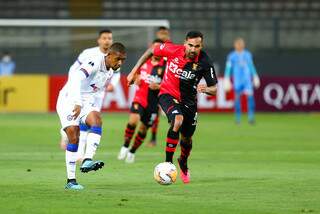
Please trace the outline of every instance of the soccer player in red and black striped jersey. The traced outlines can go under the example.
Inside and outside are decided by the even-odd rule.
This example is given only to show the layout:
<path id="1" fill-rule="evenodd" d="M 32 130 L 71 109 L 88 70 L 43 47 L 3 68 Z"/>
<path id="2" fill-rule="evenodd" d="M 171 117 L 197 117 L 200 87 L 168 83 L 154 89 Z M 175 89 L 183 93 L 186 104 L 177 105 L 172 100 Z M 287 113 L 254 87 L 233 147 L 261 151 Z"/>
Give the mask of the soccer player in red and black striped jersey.
<path id="1" fill-rule="evenodd" d="M 130 111 L 129 120 L 125 130 L 125 138 L 124 143 L 120 150 L 118 157 L 119 161 L 125 159 L 125 162 L 129 163 L 133 163 L 135 158 L 135 152 L 140 146 L 143 142 L 146 136 L 148 128 L 152 126 L 157 116 L 159 111 L 158 103 L 158 97 L 160 86 L 165 69 L 166 65 L 166 61 L 161 57 L 153 56 L 144 63 L 140 68 L 138 72 L 139 76 L 136 82 L 138 86 L 132 104 Z M 135 137 L 134 143 L 130 150 L 129 148 L 130 142 L 134 134 L 136 126 L 138 125 L 139 121 L 141 121 L 138 132 Z M 156 39 L 152 44 L 160 44 L 162 40 Z"/>
<path id="2" fill-rule="evenodd" d="M 160 40 L 162 44 L 163 43 L 172 43 L 170 39 L 170 32 L 169 28 L 168 28 L 164 26 L 161 26 L 157 29 L 156 34 L 156 38 Z M 159 119 L 159 114 L 158 114 L 154 121 L 152 126 L 151 129 L 151 138 L 148 144 L 146 145 L 149 147 L 155 147 L 157 143 L 156 138 L 158 129 Z"/>
<path id="3" fill-rule="evenodd" d="M 196 128 L 197 118 L 197 92 L 204 93 L 211 95 L 215 95 L 217 88 L 217 79 L 212 62 L 208 55 L 202 50 L 203 44 L 203 34 L 198 31 L 189 31 L 183 45 L 178 45 L 170 43 L 166 43 L 149 48 L 140 58 L 130 73 L 127 78 L 129 85 L 136 79 L 136 74 L 143 63 L 153 55 L 163 57 L 167 57 L 167 62 L 166 71 L 160 88 L 159 99 L 160 106 L 166 114 L 170 122 L 170 126 L 167 134 L 166 145 L 166 162 L 173 162 L 173 156 L 181 134 L 180 142 L 181 150 L 181 154 L 178 160 L 180 168 L 180 177 L 184 183 L 190 183 L 190 173 L 188 169 L 187 162 L 192 146 L 192 137 Z M 198 84 L 203 77 L 207 84 Z"/>

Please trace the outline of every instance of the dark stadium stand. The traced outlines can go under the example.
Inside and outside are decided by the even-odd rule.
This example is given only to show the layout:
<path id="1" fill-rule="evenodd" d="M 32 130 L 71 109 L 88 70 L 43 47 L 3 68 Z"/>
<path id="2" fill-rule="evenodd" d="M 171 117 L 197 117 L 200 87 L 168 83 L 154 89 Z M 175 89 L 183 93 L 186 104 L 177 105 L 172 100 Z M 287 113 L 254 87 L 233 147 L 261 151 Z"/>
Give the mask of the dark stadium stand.
<path id="1" fill-rule="evenodd" d="M 315 65 L 311 59 L 318 57 L 320 45 L 318 41 L 320 37 L 320 1 L 316 0 L 271 0 L 267 1 L 251 0 L 201 0 L 197 1 L 189 0 L 163 0 L 159 1 L 141 0 L 121 0 L 113 1 L 107 0 L 81 1 L 71 0 L 67 1 L 61 0 L 11 0 L 9 1 L 0 1 L 0 18 L 83 18 L 122 19 L 169 19 L 172 32 L 172 38 L 174 42 L 181 42 L 186 32 L 191 29 L 200 29 L 205 35 L 205 45 L 209 51 L 223 67 L 224 60 L 226 52 L 230 50 L 234 37 L 241 36 L 245 38 L 250 49 L 255 53 L 258 63 L 262 65 L 259 69 L 266 74 L 274 75 L 298 72 L 301 68 L 297 63 L 296 57 L 308 64 L 308 75 L 314 75 Z M 49 53 L 54 53 L 64 59 L 59 61 L 61 66 L 50 66 L 46 72 L 63 69 L 77 54 L 73 51 L 61 50 L 68 45 L 60 42 L 54 42 L 43 44 L 32 41 L 18 45 L 14 42 L 10 43 L 0 41 L 1 49 L 10 49 L 14 51 L 16 58 L 24 58 L 19 50 L 23 47 L 34 51 L 28 57 L 31 61 L 35 56 L 40 57 L 48 56 L 43 49 L 50 49 Z M 0 33 L 4 35 L 11 35 L 19 32 L 31 36 L 67 35 L 69 31 L 65 29 L 31 29 L 1 28 Z M 269 63 L 275 57 L 284 62 L 285 66 L 280 71 Z M 134 47 L 131 51 L 135 56 L 145 48 L 147 42 L 136 41 L 136 45 L 142 47 L 138 49 Z M 24 67 L 21 71 L 18 65 L 18 72 L 30 71 L 36 69 L 41 70 L 47 66 Z M 128 61 L 131 65 L 134 60 L 131 56 Z M 36 44 L 31 47 L 32 42 Z"/>

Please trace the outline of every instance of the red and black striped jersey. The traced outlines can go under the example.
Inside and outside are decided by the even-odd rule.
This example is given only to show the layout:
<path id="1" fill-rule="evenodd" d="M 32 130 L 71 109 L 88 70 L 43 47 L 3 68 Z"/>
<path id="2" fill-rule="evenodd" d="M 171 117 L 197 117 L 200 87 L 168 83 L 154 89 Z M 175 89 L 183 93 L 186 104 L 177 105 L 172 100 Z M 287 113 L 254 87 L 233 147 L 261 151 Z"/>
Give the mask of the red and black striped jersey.
<path id="1" fill-rule="evenodd" d="M 178 101 L 187 105 L 196 105 L 197 98 L 197 86 L 201 79 L 204 78 L 208 87 L 217 84 L 217 79 L 213 65 L 211 60 L 205 52 L 201 50 L 199 54 L 195 59 L 191 60 L 185 57 L 185 49 L 184 45 L 180 45 L 169 43 L 165 43 L 154 47 L 154 55 L 168 58 L 167 61 L 166 71 L 164 75 L 160 90 L 160 94 L 169 94 L 178 100 Z"/>
<path id="2" fill-rule="evenodd" d="M 152 64 L 152 60 L 150 58 L 146 63 L 141 66 L 139 70 L 140 78 L 140 83 L 136 92 L 134 98 L 133 102 L 137 102 L 138 103 L 145 108 L 149 107 L 150 108 L 157 108 L 158 102 L 158 98 L 159 90 L 152 90 L 149 88 L 149 84 L 152 83 L 156 83 L 160 84 L 165 70 L 166 61 L 162 59 L 156 64 Z"/>

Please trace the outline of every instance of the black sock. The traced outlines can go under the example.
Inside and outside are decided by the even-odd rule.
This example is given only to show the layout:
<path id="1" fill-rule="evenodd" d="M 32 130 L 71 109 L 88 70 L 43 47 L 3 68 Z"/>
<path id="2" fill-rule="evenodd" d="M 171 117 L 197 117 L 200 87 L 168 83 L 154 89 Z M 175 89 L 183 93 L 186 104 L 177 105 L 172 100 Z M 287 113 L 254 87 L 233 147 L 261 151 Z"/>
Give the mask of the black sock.
<path id="1" fill-rule="evenodd" d="M 166 162 L 173 162 L 173 156 L 176 149 L 176 147 L 179 141 L 179 132 L 176 132 L 172 130 L 172 128 L 171 126 L 167 134 L 166 145 Z"/>
<path id="2" fill-rule="evenodd" d="M 180 141 L 181 154 L 180 157 L 182 160 L 187 161 L 188 158 L 190 154 L 192 147 L 192 140 L 191 140 L 188 142 Z"/>
<path id="3" fill-rule="evenodd" d="M 156 141 L 156 132 L 152 132 L 151 141 Z"/>
<path id="4" fill-rule="evenodd" d="M 76 183 L 76 179 L 67 179 L 67 183 L 72 182 L 72 183 Z"/>

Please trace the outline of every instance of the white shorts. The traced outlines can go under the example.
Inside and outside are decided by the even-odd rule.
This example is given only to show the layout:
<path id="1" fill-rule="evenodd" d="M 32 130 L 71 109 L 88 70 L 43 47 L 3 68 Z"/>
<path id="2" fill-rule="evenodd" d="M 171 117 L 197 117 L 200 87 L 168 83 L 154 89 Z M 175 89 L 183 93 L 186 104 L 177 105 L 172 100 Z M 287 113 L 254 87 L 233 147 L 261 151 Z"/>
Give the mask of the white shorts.
<path id="1" fill-rule="evenodd" d="M 97 97 L 91 96 L 86 98 L 82 100 L 83 105 L 80 112 L 79 116 L 75 119 L 72 118 L 73 114 L 74 104 L 71 103 L 66 94 L 67 93 L 61 93 L 60 91 L 59 96 L 57 102 L 56 109 L 61 123 L 62 129 L 64 129 L 69 126 L 79 126 L 80 122 L 85 123 L 86 118 L 90 112 L 95 111 L 100 112 L 101 107 L 100 106 L 100 99 Z"/>

